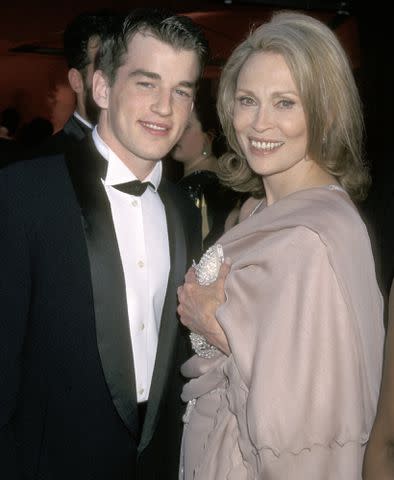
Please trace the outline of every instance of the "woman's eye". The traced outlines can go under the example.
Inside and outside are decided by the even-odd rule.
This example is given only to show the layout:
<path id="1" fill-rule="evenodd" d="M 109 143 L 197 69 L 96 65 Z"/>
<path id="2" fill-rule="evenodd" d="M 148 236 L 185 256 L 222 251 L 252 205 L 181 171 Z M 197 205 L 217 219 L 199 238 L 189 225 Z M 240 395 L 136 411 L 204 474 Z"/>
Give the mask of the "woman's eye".
<path id="1" fill-rule="evenodd" d="M 277 106 L 284 109 L 288 109 L 293 107 L 295 103 L 294 101 L 287 99 L 283 99 L 278 102 L 277 101 Z"/>
<path id="2" fill-rule="evenodd" d="M 240 104 L 246 106 L 254 105 L 255 103 L 254 99 L 252 97 L 246 96 L 240 96 L 242 97 L 238 97 L 238 99 L 237 99 Z"/>

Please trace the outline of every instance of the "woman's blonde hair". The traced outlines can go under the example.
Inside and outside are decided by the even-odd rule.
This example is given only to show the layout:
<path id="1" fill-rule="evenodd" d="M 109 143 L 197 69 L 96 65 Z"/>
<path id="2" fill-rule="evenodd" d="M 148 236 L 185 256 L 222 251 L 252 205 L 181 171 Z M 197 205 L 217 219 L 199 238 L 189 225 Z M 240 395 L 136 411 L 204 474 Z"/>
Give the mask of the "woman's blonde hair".
<path id="1" fill-rule="evenodd" d="M 361 103 L 358 91 L 347 56 L 335 35 L 325 24 L 314 18 L 300 13 L 284 11 L 274 14 L 271 20 L 254 30 L 232 53 L 223 70 L 220 81 L 218 95 L 218 112 L 230 150 L 220 160 L 220 177 L 223 182 L 238 191 L 249 192 L 255 196 L 264 195 L 261 178 L 251 170 L 238 143 L 233 125 L 234 98 L 239 74 L 244 64 L 251 55 L 260 52 L 272 52 L 282 55 L 289 68 L 300 95 L 306 118 L 308 134 L 307 152 L 323 169 L 337 178 L 340 183 L 355 200 L 362 200 L 366 195 L 370 182 L 368 170 L 363 161 L 363 139 L 364 127 Z"/>

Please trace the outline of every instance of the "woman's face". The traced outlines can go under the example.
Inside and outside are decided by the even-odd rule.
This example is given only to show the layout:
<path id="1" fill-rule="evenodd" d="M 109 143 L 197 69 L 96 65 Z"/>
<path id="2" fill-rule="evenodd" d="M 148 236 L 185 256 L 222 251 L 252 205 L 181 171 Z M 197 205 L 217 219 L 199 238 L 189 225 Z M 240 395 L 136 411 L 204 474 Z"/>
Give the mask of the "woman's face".
<path id="1" fill-rule="evenodd" d="M 201 124 L 194 111 L 191 111 L 190 117 L 183 134 L 174 148 L 172 152 L 172 157 L 179 162 L 186 164 L 193 161 L 202 156 L 207 138 L 207 137 L 202 130 Z"/>
<path id="2" fill-rule="evenodd" d="M 307 146 L 308 136 L 306 119 L 297 88 L 294 82 L 289 69 L 282 55 L 271 52 L 261 52 L 253 55 L 245 62 L 239 74 L 235 96 L 233 124 L 239 144 L 247 159 L 249 165 L 253 171 L 264 178 L 279 177 L 284 181 L 291 180 L 294 174 L 304 175 L 309 167 L 307 160 Z"/>

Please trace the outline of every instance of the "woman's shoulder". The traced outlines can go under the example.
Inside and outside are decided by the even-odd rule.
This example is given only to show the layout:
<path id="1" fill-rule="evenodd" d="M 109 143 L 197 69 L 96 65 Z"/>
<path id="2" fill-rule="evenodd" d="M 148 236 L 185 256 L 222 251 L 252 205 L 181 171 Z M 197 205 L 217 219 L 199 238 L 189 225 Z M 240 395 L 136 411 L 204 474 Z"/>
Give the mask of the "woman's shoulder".
<path id="1" fill-rule="evenodd" d="M 368 232 L 364 223 L 355 206 L 345 192 L 322 189 L 311 189 L 298 193 L 267 207 L 259 209 L 254 215 L 249 215 L 235 227 L 227 232 L 223 238 L 224 243 L 230 245 L 235 249 L 239 249 L 241 253 L 246 247 L 250 251 L 254 250 L 264 257 L 264 252 L 271 251 L 279 261 L 278 255 L 286 257 L 286 250 L 310 251 L 323 248 L 332 252 L 338 250 L 349 255 L 359 250 L 370 248 Z"/>
<path id="2" fill-rule="evenodd" d="M 354 234 L 359 235 L 362 231 L 366 232 L 366 228 L 357 208 L 348 195 L 342 188 L 332 188 L 329 186 L 313 188 L 298 192 L 290 196 L 278 203 L 276 212 L 272 211 L 271 217 L 276 217 L 276 221 L 288 227 L 302 225 L 315 231 L 325 237 L 353 235 Z M 265 209 L 267 214 L 269 209 Z"/>

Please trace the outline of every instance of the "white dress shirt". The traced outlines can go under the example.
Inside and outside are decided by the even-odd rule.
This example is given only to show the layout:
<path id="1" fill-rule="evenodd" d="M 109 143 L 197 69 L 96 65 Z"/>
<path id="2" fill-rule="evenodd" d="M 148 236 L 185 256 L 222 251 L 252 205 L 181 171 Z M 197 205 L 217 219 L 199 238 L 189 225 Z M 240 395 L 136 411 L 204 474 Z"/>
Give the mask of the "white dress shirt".
<path id="1" fill-rule="evenodd" d="M 159 331 L 170 267 L 169 243 L 166 218 L 164 206 L 157 191 L 162 176 L 162 165 L 159 161 L 145 180 L 150 181 L 155 187 L 149 186 L 140 198 L 122 192 L 111 186 L 137 179 L 135 176 L 100 137 L 95 126 L 93 133 L 93 140 L 99 152 L 108 162 L 107 174 L 103 182 L 109 200 L 124 273 L 127 299 L 127 305 L 132 346 L 137 394 L 137 402 L 148 400 L 156 355 Z"/>

